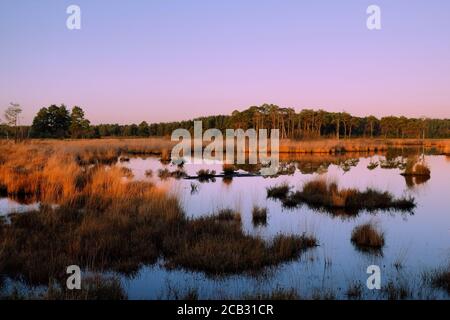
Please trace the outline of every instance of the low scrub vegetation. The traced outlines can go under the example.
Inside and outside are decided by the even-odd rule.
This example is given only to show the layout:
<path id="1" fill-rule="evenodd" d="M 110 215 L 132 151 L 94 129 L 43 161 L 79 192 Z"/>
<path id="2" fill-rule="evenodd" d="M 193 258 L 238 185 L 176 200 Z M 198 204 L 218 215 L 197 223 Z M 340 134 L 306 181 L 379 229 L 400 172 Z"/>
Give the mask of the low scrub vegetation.
<path id="1" fill-rule="evenodd" d="M 269 245 L 262 239 L 244 234 L 241 228 L 241 224 L 235 220 L 231 223 L 222 223 L 214 216 L 190 221 L 184 228 L 183 236 L 173 239 L 173 249 L 168 257 L 167 267 L 179 267 L 205 272 L 209 274 L 230 274 L 244 272 L 256 272 L 267 266 L 272 266 L 284 261 L 288 261 L 296 258 L 305 250 L 317 245 L 316 239 L 311 236 L 289 236 L 279 235 Z"/>
<path id="2" fill-rule="evenodd" d="M 425 281 L 433 286 L 433 287 L 438 288 L 445 290 L 449 295 L 450 293 L 450 266 L 445 267 L 447 268 L 441 268 L 424 274 Z"/>
<path id="3" fill-rule="evenodd" d="M 216 172 L 215 170 L 204 169 L 200 169 L 197 173 L 197 177 L 200 182 L 208 182 L 210 181 L 215 182 Z"/>
<path id="4" fill-rule="evenodd" d="M 322 209 L 335 213 L 339 213 L 343 209 L 346 213 L 355 214 L 362 210 L 372 211 L 379 210 L 392 210 L 411 211 L 415 206 L 414 198 L 402 198 L 396 199 L 393 195 L 388 192 L 383 192 L 369 188 L 364 191 L 360 191 L 356 189 L 339 189 L 337 183 L 333 182 L 329 183 L 324 179 L 319 178 L 305 183 L 301 191 L 289 192 L 289 186 L 284 186 L 281 190 L 276 187 L 273 189 L 268 189 L 268 195 L 281 199 L 285 207 L 294 207 L 302 204 L 306 204 L 313 208 Z M 273 192 L 276 196 L 272 196 Z"/>
<path id="5" fill-rule="evenodd" d="M 362 284 L 358 282 L 353 282 L 355 283 L 350 284 L 346 292 L 346 297 L 350 300 L 358 300 L 362 298 L 363 294 L 363 288 Z"/>
<path id="6" fill-rule="evenodd" d="M 387 284 L 387 285 L 382 288 L 382 291 L 388 300 L 403 300 L 408 299 L 412 297 L 412 293 L 408 286 L 404 283 L 401 281 L 399 282 L 390 280 Z"/>
<path id="7" fill-rule="evenodd" d="M 296 258 L 305 250 L 316 245 L 316 240 L 310 236 L 279 236 L 269 243 L 260 238 L 245 234 L 242 229 L 239 215 L 233 210 L 224 210 L 213 216 L 195 220 L 186 218 L 177 199 L 148 182 L 136 182 L 124 179 L 124 171 L 120 166 L 82 165 L 77 161 L 74 153 L 30 146 L 20 146 L 15 150 L 1 154 L 0 183 L 5 194 L 20 194 L 32 196 L 41 202 L 40 209 L 27 213 L 10 215 L 8 221 L 4 218 L 0 222 L 0 274 L 33 285 L 48 285 L 50 278 L 61 284 L 66 278 L 66 267 L 76 262 L 81 268 L 99 272 L 112 271 L 132 275 L 144 265 L 150 265 L 163 258 L 167 266 L 175 268 L 186 268 L 213 274 L 252 272 Z"/>
<path id="8" fill-rule="evenodd" d="M 267 188 L 267 196 L 268 198 L 279 199 L 285 199 L 287 196 L 291 188 L 290 187 L 287 183 L 285 183 L 283 184 Z"/>
<path id="9" fill-rule="evenodd" d="M 240 212 L 230 209 L 224 209 L 220 210 L 216 216 L 215 216 L 217 220 L 222 221 L 241 221 L 241 216 Z"/>
<path id="10" fill-rule="evenodd" d="M 226 176 L 230 176 L 234 174 L 235 174 L 236 171 L 236 167 L 234 165 L 228 164 L 224 164 L 223 167 L 223 174 Z"/>
<path id="11" fill-rule="evenodd" d="M 428 166 L 424 161 L 419 161 L 416 157 L 412 157 L 407 160 L 405 170 L 402 174 L 402 175 L 407 176 L 417 176 L 430 177 L 431 173 L 431 172 Z"/>
<path id="12" fill-rule="evenodd" d="M 252 221 L 255 226 L 259 226 L 261 225 L 263 226 L 267 225 L 267 208 L 260 207 L 256 206 L 254 206 L 252 210 Z"/>
<path id="13" fill-rule="evenodd" d="M 168 170 L 170 169 L 164 168 L 158 170 L 158 177 L 162 180 L 166 180 L 170 178 L 181 179 L 187 176 L 186 172 L 182 169 L 177 169 L 173 171 Z"/>
<path id="14" fill-rule="evenodd" d="M 378 230 L 378 229 L 374 224 L 369 222 L 361 225 L 354 228 L 351 235 L 351 242 L 360 249 L 365 251 L 376 250 L 381 250 L 385 243 L 384 234 Z"/>

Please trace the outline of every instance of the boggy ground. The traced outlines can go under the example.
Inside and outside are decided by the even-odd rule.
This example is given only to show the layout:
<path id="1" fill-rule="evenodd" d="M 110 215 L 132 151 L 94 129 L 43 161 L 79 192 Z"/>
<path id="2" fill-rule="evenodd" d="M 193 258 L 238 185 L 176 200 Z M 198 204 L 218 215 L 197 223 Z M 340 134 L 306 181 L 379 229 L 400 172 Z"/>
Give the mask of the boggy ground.
<path id="1" fill-rule="evenodd" d="M 116 162 L 119 156 L 130 153 L 157 154 L 164 158 L 169 146 L 167 140 L 153 139 L 85 141 L 35 141 L 25 144 L 0 144 L 0 190 L 3 195 L 36 200 L 43 204 L 39 210 L 24 214 L 16 214 L 1 220 L 0 225 L 0 274 L 32 285 L 39 284 L 50 287 L 43 297 L 51 299 L 92 299 L 105 298 L 122 299 L 127 297 L 116 278 L 95 277 L 89 280 L 89 290 L 75 296 L 63 289 L 67 275 L 64 268 L 73 263 L 94 272 L 117 271 L 123 274 L 133 274 L 144 265 L 155 263 L 159 258 L 169 268 L 184 268 L 203 272 L 211 276 L 246 272 L 257 273 L 267 266 L 272 266 L 298 257 L 306 249 L 318 244 L 313 236 L 279 236 L 270 243 L 242 232 L 240 221 L 235 212 L 231 215 L 220 214 L 195 220 L 186 218 L 176 199 L 163 190 L 148 183 L 133 182 L 129 179 L 130 173 L 118 167 L 103 165 Z M 326 191 L 321 196 L 330 211 L 342 210 L 342 199 L 354 199 L 355 193 L 320 183 L 312 186 L 311 190 L 333 191 L 335 197 L 329 198 Z M 448 291 L 448 267 L 429 276 L 431 285 Z M 256 294 L 263 299 L 276 297 L 294 299 L 301 297 L 293 290 Z M 408 298 L 407 290 L 389 285 L 386 290 L 392 298 Z M 333 298 L 333 294 L 324 292 L 306 298 Z M 356 286 L 349 289 L 348 297 L 358 297 L 358 291 Z M 301 203 L 311 204 L 305 193 Z M 0 298 L 2 284 L 6 282 L 0 276 Z M 287 187 L 287 195 L 293 195 Z M 318 207 L 324 207 L 319 200 Z"/>
<path id="2" fill-rule="evenodd" d="M 21 214 L 14 214 L 0 220 L 0 274 L 30 285 L 46 285 L 56 283 L 56 289 L 50 292 L 48 296 L 71 297 L 62 289 L 67 276 L 66 267 L 73 264 L 94 272 L 116 271 L 125 274 L 132 274 L 144 265 L 154 264 L 161 257 L 167 267 L 196 270 L 212 275 L 231 274 L 243 272 L 255 273 L 267 267 L 297 258 L 306 249 L 317 245 L 317 240 L 312 236 L 278 236 L 271 242 L 266 242 L 260 238 L 247 235 L 242 232 L 240 219 L 226 219 L 227 215 L 217 215 L 194 220 L 186 218 L 175 197 L 147 182 L 134 182 L 128 179 L 130 173 L 116 166 L 105 166 L 96 161 L 87 161 L 79 159 L 95 159 L 94 155 L 99 155 L 99 160 L 108 158 L 116 153 L 105 149 L 101 152 L 89 150 L 85 153 L 79 148 L 60 148 L 49 145 L 3 145 L 0 172 L 0 188 L 4 195 L 32 198 L 41 202 L 40 210 Z M 111 281 L 112 288 L 118 287 Z M 120 292 L 114 296 L 122 297 Z"/>

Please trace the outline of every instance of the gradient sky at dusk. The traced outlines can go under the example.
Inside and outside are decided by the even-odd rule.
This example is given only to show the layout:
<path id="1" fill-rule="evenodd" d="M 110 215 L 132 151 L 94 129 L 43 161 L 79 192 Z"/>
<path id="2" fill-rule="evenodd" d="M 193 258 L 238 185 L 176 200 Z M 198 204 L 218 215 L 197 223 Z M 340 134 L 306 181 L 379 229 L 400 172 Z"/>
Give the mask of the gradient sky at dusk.
<path id="1" fill-rule="evenodd" d="M 52 104 L 81 105 L 92 123 L 125 123 L 145 121 L 151 122 L 188 119 L 202 115 L 223 114 L 267 102 L 293 108 L 323 108 L 329 111 L 346 111 L 356 115 L 396 115 L 440 117 L 450 117 L 450 0 L 436 0 L 346 0 L 282 1 L 248 0 L 135 0 L 129 1 L 73 0 L 69 1 L 33 0 L 0 0 L 0 110 L 12 101 L 20 103 L 24 109 L 22 122 L 29 124 L 39 108 Z M 82 12 L 82 30 L 72 32 L 66 28 L 66 7 L 71 4 L 80 5 Z M 366 27 L 366 8 L 371 4 L 380 5 L 382 12 L 382 31 L 369 31 Z"/>

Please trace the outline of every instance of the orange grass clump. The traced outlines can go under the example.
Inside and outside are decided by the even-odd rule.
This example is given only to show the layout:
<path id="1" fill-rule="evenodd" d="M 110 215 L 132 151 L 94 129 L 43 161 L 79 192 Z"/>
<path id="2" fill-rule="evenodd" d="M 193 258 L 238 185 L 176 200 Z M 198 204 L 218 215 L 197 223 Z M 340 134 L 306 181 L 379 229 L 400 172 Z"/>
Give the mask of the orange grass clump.
<path id="1" fill-rule="evenodd" d="M 359 248 L 363 250 L 381 250 L 385 243 L 384 234 L 378 231 L 375 225 L 369 222 L 362 225 L 358 226 L 353 229 L 351 237 L 351 241 Z"/>

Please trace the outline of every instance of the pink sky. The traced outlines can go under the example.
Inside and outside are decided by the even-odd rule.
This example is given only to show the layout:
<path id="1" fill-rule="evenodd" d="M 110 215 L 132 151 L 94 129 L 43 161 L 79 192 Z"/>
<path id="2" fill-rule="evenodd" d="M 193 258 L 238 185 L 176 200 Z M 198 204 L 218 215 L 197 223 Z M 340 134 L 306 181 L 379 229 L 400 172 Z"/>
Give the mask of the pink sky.
<path id="1" fill-rule="evenodd" d="M 79 105 L 85 109 L 87 117 L 94 123 L 108 123 L 155 122 L 188 119 L 203 115 L 229 114 L 234 110 L 271 102 L 285 107 L 324 109 L 330 111 L 346 111 L 356 115 L 399 115 L 450 118 L 450 1 L 377 1 L 382 10 L 382 31 L 369 31 L 366 27 L 366 9 L 370 2 L 353 0 L 342 2 L 330 1 L 241 1 L 213 2 L 204 0 L 184 1 L 131 1 L 126 4 L 102 1 L 76 1 L 82 10 L 82 30 L 69 31 L 65 25 L 67 1 L 45 1 L 2 1 L 0 5 L 0 36 L 2 47 L 0 54 L 0 107 L 6 107 L 11 101 L 20 103 L 24 109 L 22 121 L 28 125 L 39 108 L 53 104 Z"/>

